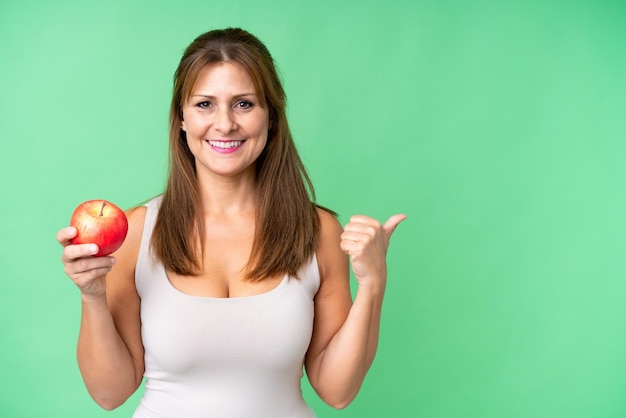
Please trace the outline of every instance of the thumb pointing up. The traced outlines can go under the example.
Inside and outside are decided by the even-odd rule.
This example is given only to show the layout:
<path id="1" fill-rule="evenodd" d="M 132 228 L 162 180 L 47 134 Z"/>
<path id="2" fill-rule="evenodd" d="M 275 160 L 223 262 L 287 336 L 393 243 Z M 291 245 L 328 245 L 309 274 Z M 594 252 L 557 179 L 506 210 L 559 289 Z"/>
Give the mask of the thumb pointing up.
<path id="1" fill-rule="evenodd" d="M 386 237 L 388 241 L 391 237 L 391 236 L 400 222 L 404 221 L 407 217 L 403 214 L 397 214 L 392 216 L 385 222 L 383 226 L 383 230 L 386 236 Z"/>

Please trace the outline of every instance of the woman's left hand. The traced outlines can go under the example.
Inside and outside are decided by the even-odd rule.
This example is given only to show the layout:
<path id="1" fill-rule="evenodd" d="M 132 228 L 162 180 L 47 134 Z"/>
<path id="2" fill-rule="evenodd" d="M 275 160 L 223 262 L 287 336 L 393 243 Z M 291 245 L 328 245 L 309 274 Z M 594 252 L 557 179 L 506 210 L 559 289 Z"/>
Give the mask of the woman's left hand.
<path id="1" fill-rule="evenodd" d="M 398 214 L 390 217 L 383 225 L 375 219 L 362 215 L 356 215 L 351 217 L 342 234 L 340 248 L 351 257 L 352 269 L 360 287 L 367 286 L 379 290 L 384 289 L 387 274 L 386 255 L 389 244 L 390 238 L 399 223 L 406 219 L 406 215 Z"/>

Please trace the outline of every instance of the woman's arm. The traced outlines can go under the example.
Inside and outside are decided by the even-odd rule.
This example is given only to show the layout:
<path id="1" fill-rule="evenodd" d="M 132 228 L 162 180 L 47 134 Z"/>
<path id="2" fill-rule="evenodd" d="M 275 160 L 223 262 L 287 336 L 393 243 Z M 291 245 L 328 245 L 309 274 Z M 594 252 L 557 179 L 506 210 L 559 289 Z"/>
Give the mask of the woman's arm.
<path id="1" fill-rule="evenodd" d="M 123 404 L 140 385 L 144 370 L 143 349 L 140 330 L 139 298 L 134 283 L 135 266 L 142 234 L 145 215 L 145 207 L 127 212 L 129 228 L 125 243 L 110 257 L 92 257 L 95 252 L 92 244 L 72 245 L 70 241 L 76 234 L 75 228 L 66 228 L 58 232 L 57 239 L 64 247 L 62 259 L 66 273 L 80 289 L 82 300 L 82 311 L 77 350 L 78 363 L 86 386 L 93 399 L 104 409 L 111 410 Z"/>
<path id="2" fill-rule="evenodd" d="M 311 344 L 305 360 L 307 374 L 312 386 L 324 401 L 335 408 L 345 408 L 357 394 L 374 359 L 377 350 L 382 304 L 386 281 L 386 253 L 390 237 L 397 224 L 405 219 L 405 215 L 395 215 L 384 226 L 372 218 L 361 216 L 353 216 L 344 231 L 333 216 L 320 210 L 321 228 L 318 261 L 322 278 L 320 288 L 315 299 L 315 310 L 314 329 Z M 349 284 L 349 263 L 345 253 L 350 255 L 358 287 L 354 302 L 351 298 Z"/>

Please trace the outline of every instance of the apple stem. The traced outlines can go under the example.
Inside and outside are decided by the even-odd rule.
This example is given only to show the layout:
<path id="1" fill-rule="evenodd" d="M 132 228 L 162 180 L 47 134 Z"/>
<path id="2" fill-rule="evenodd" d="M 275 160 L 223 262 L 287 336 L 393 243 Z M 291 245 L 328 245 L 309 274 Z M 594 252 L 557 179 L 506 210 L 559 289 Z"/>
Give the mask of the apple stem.
<path id="1" fill-rule="evenodd" d="M 105 205 L 106 207 L 106 202 L 103 202 L 102 205 L 99 215 L 101 217 L 103 216 L 103 212 Z"/>

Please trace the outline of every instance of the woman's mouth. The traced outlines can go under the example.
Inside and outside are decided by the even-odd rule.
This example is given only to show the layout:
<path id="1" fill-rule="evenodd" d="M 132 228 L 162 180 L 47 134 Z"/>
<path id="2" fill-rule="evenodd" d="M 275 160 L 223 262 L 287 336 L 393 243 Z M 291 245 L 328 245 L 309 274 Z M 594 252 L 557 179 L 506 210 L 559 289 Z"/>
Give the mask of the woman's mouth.
<path id="1" fill-rule="evenodd" d="M 231 140 L 227 141 L 221 140 L 209 140 L 205 141 L 211 146 L 211 148 L 218 152 L 223 153 L 230 153 L 235 151 L 241 147 L 245 140 Z"/>

